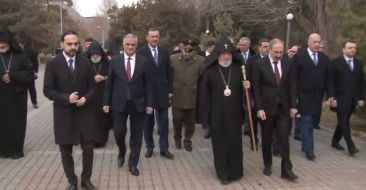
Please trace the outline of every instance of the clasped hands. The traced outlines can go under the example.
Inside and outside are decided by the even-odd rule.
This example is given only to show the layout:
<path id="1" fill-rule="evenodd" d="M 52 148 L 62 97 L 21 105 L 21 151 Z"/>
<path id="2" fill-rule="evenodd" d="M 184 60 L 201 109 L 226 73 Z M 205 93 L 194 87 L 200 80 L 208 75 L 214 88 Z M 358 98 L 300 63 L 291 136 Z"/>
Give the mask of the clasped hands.
<path id="1" fill-rule="evenodd" d="M 84 106 L 86 102 L 86 98 L 85 97 L 81 97 L 79 100 L 79 97 L 78 92 L 74 92 L 70 94 L 69 99 L 70 104 L 76 104 L 77 108 L 78 107 Z"/>

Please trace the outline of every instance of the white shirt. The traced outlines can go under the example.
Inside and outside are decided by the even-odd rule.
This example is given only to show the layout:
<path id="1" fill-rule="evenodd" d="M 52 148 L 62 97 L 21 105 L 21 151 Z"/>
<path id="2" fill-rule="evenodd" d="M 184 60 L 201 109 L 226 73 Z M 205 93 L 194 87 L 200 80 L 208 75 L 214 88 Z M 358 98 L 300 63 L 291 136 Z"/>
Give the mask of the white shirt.
<path id="1" fill-rule="evenodd" d="M 66 54 L 63 50 L 63 56 L 65 57 L 67 64 L 68 67 L 69 65 L 69 60 L 72 59 L 73 60 L 72 64 L 74 69 L 75 69 L 75 60 L 76 56 L 71 57 L 71 58 L 67 55 Z"/>
<path id="2" fill-rule="evenodd" d="M 276 62 L 279 62 L 277 63 L 277 67 L 279 71 L 280 76 L 282 79 L 282 72 L 281 65 L 281 61 L 280 60 Z M 275 64 L 273 63 L 274 61 L 270 55 L 269 56 L 269 57 L 274 74 L 275 72 Z"/>
<path id="3" fill-rule="evenodd" d="M 349 64 L 348 61 L 351 60 L 350 64 L 353 70 L 354 66 L 353 57 L 351 58 L 346 57 L 348 56 L 343 55 L 343 56 L 347 63 L 347 66 Z"/>
<path id="4" fill-rule="evenodd" d="M 148 44 L 149 47 L 152 55 L 154 58 L 155 51 L 154 53 L 154 49 L 155 49 L 157 56 L 158 54 L 158 46 L 153 47 Z"/>
<path id="5" fill-rule="evenodd" d="M 248 58 L 249 54 L 249 48 L 247 51 L 242 53 L 242 55 L 244 59 L 244 61 L 247 61 L 249 57 Z"/>
<path id="6" fill-rule="evenodd" d="M 308 47 L 307 49 L 308 53 L 312 61 L 313 60 L 314 62 L 314 58 L 313 54 L 315 53 L 316 58 L 317 62 L 319 60 L 318 57 L 318 52 L 315 52 L 311 51 Z"/>
<path id="7" fill-rule="evenodd" d="M 126 72 L 127 70 L 127 64 L 128 58 L 132 58 L 130 59 L 131 73 L 131 78 L 132 78 L 134 71 L 136 58 L 136 54 L 131 55 L 133 56 L 128 56 L 125 52 L 124 54 L 124 64 Z"/>

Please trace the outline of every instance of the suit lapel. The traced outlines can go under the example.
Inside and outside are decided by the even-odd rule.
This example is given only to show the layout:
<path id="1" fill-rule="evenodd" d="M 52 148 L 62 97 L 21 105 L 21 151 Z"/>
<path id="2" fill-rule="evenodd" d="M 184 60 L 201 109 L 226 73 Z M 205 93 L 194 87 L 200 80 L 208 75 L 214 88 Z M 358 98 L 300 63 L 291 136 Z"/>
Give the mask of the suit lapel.
<path id="1" fill-rule="evenodd" d="M 128 78 L 127 73 L 125 67 L 125 61 L 124 54 L 121 54 L 119 57 L 119 59 L 117 59 L 115 65 L 116 63 L 116 67 L 117 77 L 118 75 L 122 77 L 122 79 L 128 82 Z"/>
<path id="2" fill-rule="evenodd" d="M 75 63 L 74 67 L 75 67 L 72 77 L 73 75 L 73 80 L 76 81 L 80 73 L 81 69 L 82 68 L 79 68 L 83 66 L 81 65 L 86 63 L 80 63 L 80 59 L 79 55 L 76 55 L 75 59 Z"/>
<path id="3" fill-rule="evenodd" d="M 131 79 L 131 83 L 133 81 L 141 70 L 141 64 L 139 63 L 139 59 L 137 55 L 136 54 L 135 66 L 133 74 Z"/>
<path id="4" fill-rule="evenodd" d="M 277 86 L 276 80 L 275 77 L 272 66 L 272 62 L 271 64 L 269 57 L 266 57 L 265 71 L 266 71 L 273 84 L 273 85 Z"/>
<path id="5" fill-rule="evenodd" d="M 68 77 L 71 78 L 72 78 L 72 75 L 69 69 L 68 64 L 66 60 L 66 59 L 62 53 L 61 53 L 59 58 L 61 63 L 61 68 L 65 71 L 63 72 L 67 73 Z"/>

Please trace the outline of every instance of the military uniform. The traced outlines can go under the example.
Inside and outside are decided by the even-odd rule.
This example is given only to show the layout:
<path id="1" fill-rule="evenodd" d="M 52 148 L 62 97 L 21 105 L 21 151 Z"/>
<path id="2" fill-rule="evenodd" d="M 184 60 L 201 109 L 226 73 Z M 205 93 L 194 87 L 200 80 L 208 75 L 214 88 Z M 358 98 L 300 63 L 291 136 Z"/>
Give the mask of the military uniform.
<path id="1" fill-rule="evenodd" d="M 172 110 L 174 130 L 174 137 L 177 149 L 181 148 L 182 131 L 182 127 L 183 123 L 185 127 L 184 146 L 187 151 L 192 151 L 191 139 L 194 133 L 194 129 L 196 114 L 196 107 L 197 85 L 200 76 L 204 70 L 204 58 L 192 52 L 189 53 L 192 54 L 186 57 L 182 53 L 171 56 L 171 65 L 173 77 L 173 89 L 172 106 Z"/>

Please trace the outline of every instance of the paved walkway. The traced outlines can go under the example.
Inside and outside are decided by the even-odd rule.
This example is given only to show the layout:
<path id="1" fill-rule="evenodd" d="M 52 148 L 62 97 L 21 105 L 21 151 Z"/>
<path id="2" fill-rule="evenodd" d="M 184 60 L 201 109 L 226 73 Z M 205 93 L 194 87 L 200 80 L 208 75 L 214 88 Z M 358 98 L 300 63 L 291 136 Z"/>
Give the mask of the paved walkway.
<path id="1" fill-rule="evenodd" d="M 193 152 L 189 153 L 183 150 L 178 150 L 172 145 L 170 151 L 175 155 L 174 161 L 164 159 L 158 154 L 159 150 L 155 150 L 154 156 L 148 159 L 143 156 L 146 148 L 143 148 L 139 165 L 140 171 L 140 177 L 131 176 L 125 164 L 121 169 L 117 168 L 117 159 L 118 150 L 111 132 L 107 147 L 95 150 L 95 157 L 92 181 L 99 189 L 120 190 L 197 190 L 234 189 L 238 190 L 261 189 L 271 190 L 276 189 L 330 189 L 349 190 L 366 189 L 366 143 L 355 138 L 355 142 L 361 152 L 353 158 L 348 156 L 347 152 L 336 151 L 330 147 L 330 142 L 332 131 L 327 129 L 315 130 L 315 151 L 317 158 L 315 162 L 308 161 L 300 150 L 300 143 L 291 137 L 291 156 L 294 167 L 294 172 L 300 177 L 296 183 L 288 182 L 280 178 L 280 158 L 274 158 L 273 172 L 271 177 L 266 177 L 256 171 L 252 153 L 249 148 L 249 138 L 245 137 L 244 142 L 244 177 L 240 180 L 224 186 L 219 183 L 215 174 L 210 140 L 203 140 L 201 128 L 198 125 L 193 141 Z M 29 190 L 58 189 L 64 190 L 67 184 L 66 178 L 63 172 L 58 149 L 54 142 L 52 119 L 52 103 L 44 98 L 42 93 L 43 77 L 41 72 L 37 84 L 40 108 L 34 110 L 29 102 L 28 122 L 25 149 L 25 157 L 18 160 L 0 159 L 0 190 L 11 189 L 20 190 L 25 189 Z M 81 172 L 81 150 L 78 146 L 74 151 L 76 170 L 79 177 Z M 173 142 L 171 133 L 169 142 Z M 261 171 L 263 166 L 261 161 Z"/>

